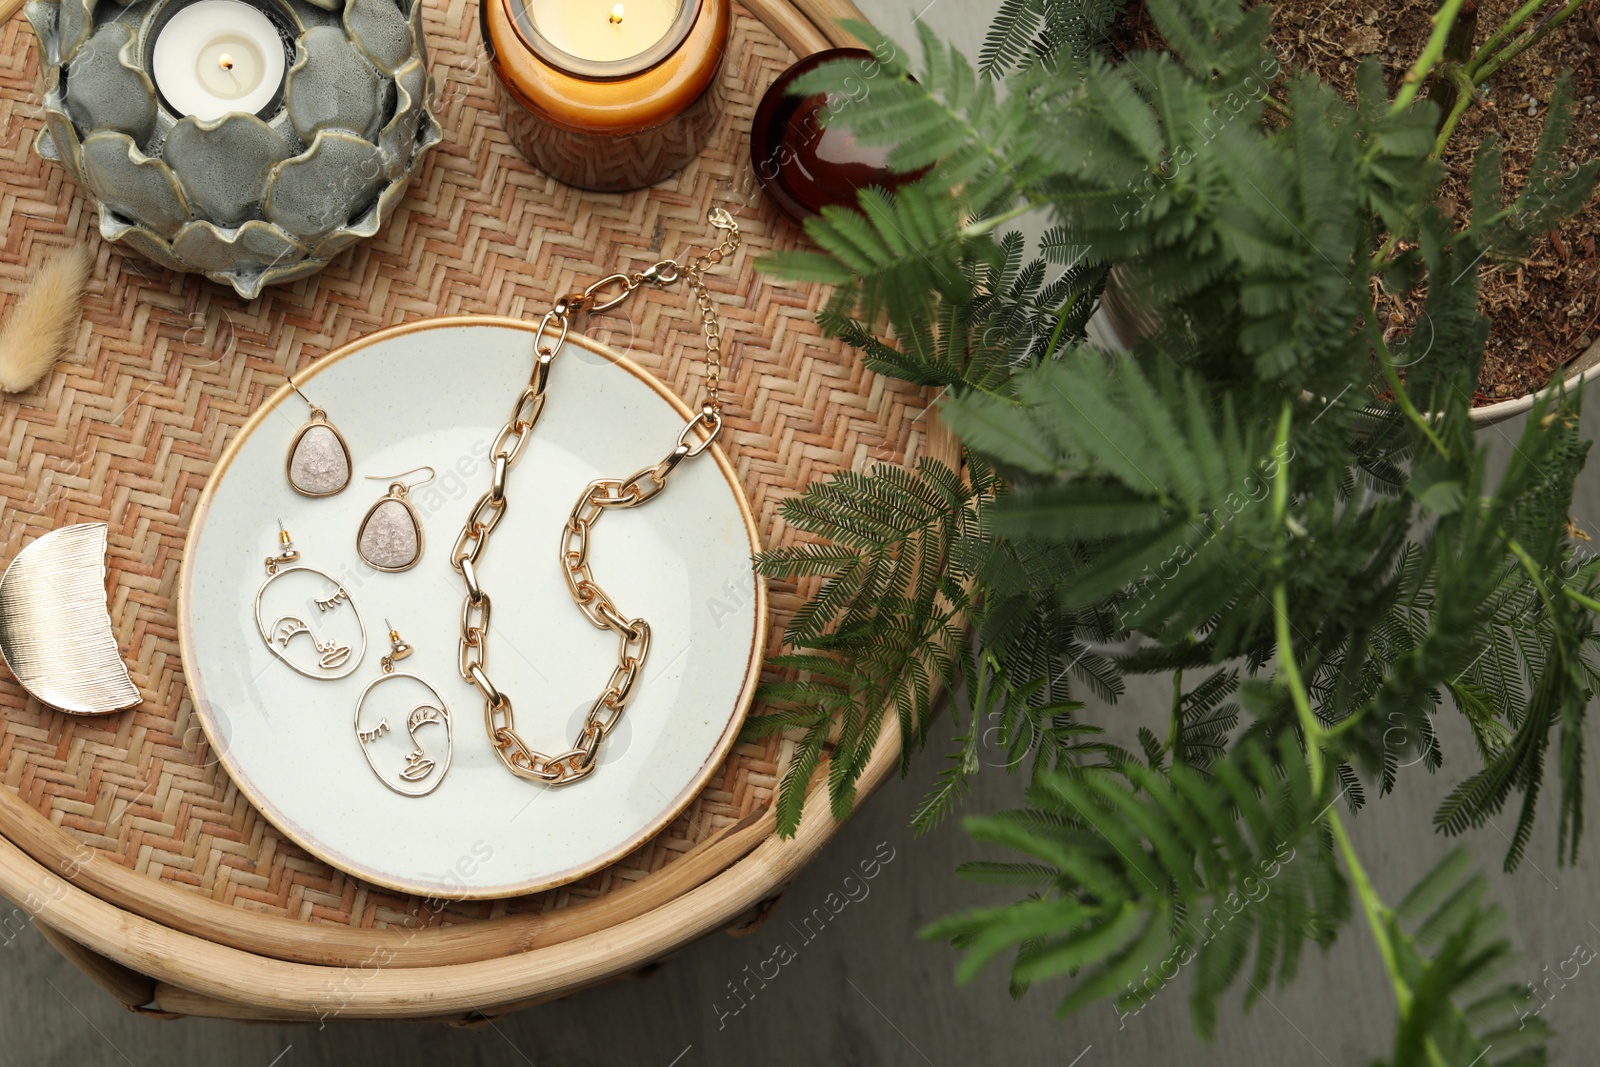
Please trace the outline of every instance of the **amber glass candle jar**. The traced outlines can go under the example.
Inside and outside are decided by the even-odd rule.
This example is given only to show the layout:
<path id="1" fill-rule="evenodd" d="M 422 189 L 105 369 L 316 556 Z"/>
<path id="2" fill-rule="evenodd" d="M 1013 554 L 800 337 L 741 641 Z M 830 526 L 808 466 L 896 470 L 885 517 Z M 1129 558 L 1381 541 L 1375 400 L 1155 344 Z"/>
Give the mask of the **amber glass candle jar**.
<path id="1" fill-rule="evenodd" d="M 499 111 L 509 135 L 532 164 L 561 181 L 587 189 L 617 191 L 649 186 L 685 166 L 707 141 L 721 112 L 724 94 L 721 72 L 731 27 L 731 0 L 626 0 L 610 5 L 601 0 L 483 0 L 479 7 L 482 34 L 499 89 Z"/>

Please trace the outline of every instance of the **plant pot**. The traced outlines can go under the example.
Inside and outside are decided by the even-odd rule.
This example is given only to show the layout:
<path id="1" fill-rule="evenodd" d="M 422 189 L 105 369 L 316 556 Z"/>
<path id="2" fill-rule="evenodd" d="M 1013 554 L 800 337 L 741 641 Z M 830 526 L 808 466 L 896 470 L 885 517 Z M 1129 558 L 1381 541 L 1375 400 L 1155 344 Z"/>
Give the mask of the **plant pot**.
<path id="1" fill-rule="evenodd" d="M 1153 334 L 1159 320 L 1155 315 L 1138 307 L 1129 296 L 1123 281 L 1125 273 L 1120 266 L 1114 266 L 1110 273 L 1100 301 L 1112 336 L 1119 347 L 1126 349 Z M 1552 385 L 1538 392 L 1532 392 L 1471 409 L 1470 415 L 1475 429 L 1483 429 L 1524 413 L 1532 408 L 1537 397 L 1559 387 Z M 1600 340 L 1566 366 L 1567 375 L 1560 387 L 1570 392 L 1578 390 L 1584 383 L 1588 372 L 1600 365 Z"/>

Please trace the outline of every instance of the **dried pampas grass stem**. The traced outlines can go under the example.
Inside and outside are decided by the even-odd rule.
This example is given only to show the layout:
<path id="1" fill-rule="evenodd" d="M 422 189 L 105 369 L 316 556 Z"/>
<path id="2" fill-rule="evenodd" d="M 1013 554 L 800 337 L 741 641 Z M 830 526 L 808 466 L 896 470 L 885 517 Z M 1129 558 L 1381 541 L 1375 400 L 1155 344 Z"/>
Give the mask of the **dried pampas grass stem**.
<path id="1" fill-rule="evenodd" d="M 38 382 L 64 352 L 73 339 L 81 313 L 81 303 L 91 264 L 88 251 L 80 246 L 62 253 L 40 270 L 0 328 L 0 390 L 13 393 L 25 391 Z"/>

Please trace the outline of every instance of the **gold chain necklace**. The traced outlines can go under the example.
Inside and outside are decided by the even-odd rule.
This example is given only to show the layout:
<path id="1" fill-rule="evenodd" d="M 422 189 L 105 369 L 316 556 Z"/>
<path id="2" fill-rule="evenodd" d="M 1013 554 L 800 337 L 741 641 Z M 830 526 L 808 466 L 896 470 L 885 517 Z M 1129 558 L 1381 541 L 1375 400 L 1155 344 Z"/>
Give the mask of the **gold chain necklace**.
<path id="1" fill-rule="evenodd" d="M 511 416 L 491 447 L 493 470 L 490 489 L 477 501 L 451 551 L 451 564 L 463 577 L 466 593 L 462 608 L 458 668 L 463 679 L 476 685 L 485 700 L 485 727 L 500 762 L 521 778 L 563 785 L 583 779 L 594 769 L 599 745 L 620 719 L 650 649 L 650 626 L 644 618 L 626 618 L 592 576 L 588 561 L 590 530 L 607 509 L 638 507 L 661 493 L 676 466 L 705 452 L 721 431 L 721 325 L 703 273 L 732 255 L 742 243 L 739 228 L 726 209 L 713 208 L 707 218 L 721 234 L 720 244 L 684 265 L 667 258 L 640 272 L 610 274 L 579 292 L 558 299 L 542 320 L 533 342 L 536 360 L 529 384 L 519 393 Z M 560 556 L 571 597 L 590 622 L 619 636 L 617 667 L 587 714 L 572 748 L 552 756 L 534 750 L 517 734 L 511 700 L 489 680 L 486 651 L 492 601 L 475 574 L 478 560 L 507 508 L 506 477 L 521 453 L 544 407 L 550 368 L 567 337 L 573 316 L 581 312 L 603 312 L 624 303 L 641 285 L 670 286 L 685 276 L 695 292 L 707 349 L 706 402 L 679 434 L 675 446 L 663 460 L 624 479 L 601 479 L 591 482 L 580 496 L 565 525 Z M 615 286 L 621 289 L 603 300 L 601 295 Z"/>

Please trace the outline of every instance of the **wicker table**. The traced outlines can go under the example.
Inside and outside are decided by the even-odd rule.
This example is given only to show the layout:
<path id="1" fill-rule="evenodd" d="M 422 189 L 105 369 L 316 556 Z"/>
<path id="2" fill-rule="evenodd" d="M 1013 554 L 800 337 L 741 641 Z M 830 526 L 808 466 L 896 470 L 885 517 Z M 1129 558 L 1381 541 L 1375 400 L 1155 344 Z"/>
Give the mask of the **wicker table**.
<path id="1" fill-rule="evenodd" d="M 75 719 L 40 707 L 8 678 L 0 679 L 0 892 L 17 903 L 59 950 L 135 1012 L 255 1019 L 398 1017 L 474 1022 L 632 972 L 705 933 L 746 923 L 834 833 L 820 769 L 798 835 L 777 839 L 770 804 L 795 738 L 739 745 L 694 804 L 661 835 L 620 862 L 574 885 L 509 901 L 453 905 L 442 913 L 340 873 L 281 838 L 228 781 L 200 731 L 180 673 L 174 613 L 185 529 L 211 466 L 253 408 L 290 370 L 379 327 L 437 314 L 526 315 L 581 278 L 650 262 L 703 239 L 705 210 L 715 202 L 737 210 L 748 241 L 732 268 L 713 277 L 732 344 L 727 451 L 745 480 L 767 545 L 789 537 L 775 511 L 782 498 L 829 472 L 933 454 L 953 461 L 956 446 L 931 418 L 925 392 L 872 375 L 812 322 L 822 294 L 779 286 L 755 274 L 752 257 L 802 241 L 801 231 L 761 199 L 748 163 L 748 122 L 762 90 L 796 57 L 847 39 L 833 19 L 855 13 L 846 0 L 749 0 L 738 10 L 727 66 L 728 110 L 709 148 L 686 171 L 650 190 L 614 196 L 559 186 L 524 163 L 500 129 L 487 64 L 480 59 L 475 4 L 450 0 L 426 16 L 445 143 L 424 162 L 388 228 L 316 277 L 243 304 L 226 288 L 133 260 L 100 240 L 87 202 L 59 168 L 37 159 L 36 43 L 20 17 L 0 25 L 0 145 L 6 161 L 0 192 L 0 306 L 60 247 L 87 241 L 97 258 L 75 354 L 31 393 L 0 402 L 0 558 L 8 559 L 33 537 L 72 521 L 109 523 L 112 617 L 145 704 L 108 719 Z M 698 395 L 700 334 L 682 294 L 653 292 L 625 318 L 596 319 L 590 331 L 650 367 L 683 395 Z M 869 793 L 896 762 L 896 731 L 885 730 L 860 795 Z M 804 589 L 773 583 L 773 647 Z"/>

